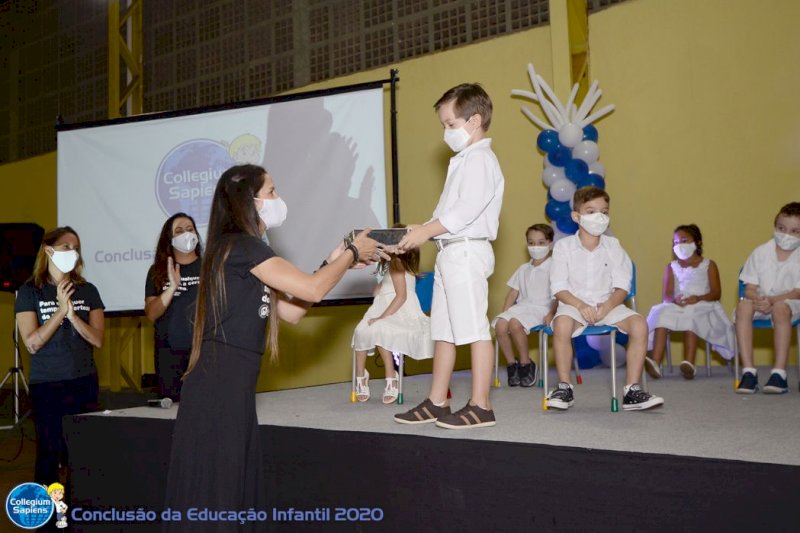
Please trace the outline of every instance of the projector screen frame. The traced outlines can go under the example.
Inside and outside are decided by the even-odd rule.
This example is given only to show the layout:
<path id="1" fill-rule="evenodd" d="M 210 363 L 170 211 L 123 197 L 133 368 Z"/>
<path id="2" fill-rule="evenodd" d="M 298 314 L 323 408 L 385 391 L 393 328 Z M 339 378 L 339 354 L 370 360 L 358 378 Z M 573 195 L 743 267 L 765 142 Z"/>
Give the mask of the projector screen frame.
<path id="1" fill-rule="evenodd" d="M 396 223 L 400 220 L 399 197 L 399 173 L 397 139 L 397 110 L 396 93 L 399 80 L 398 69 L 390 69 L 390 78 L 379 80 L 345 85 L 329 88 L 221 104 L 178 110 L 149 113 L 131 116 L 76 123 L 67 123 L 59 119 L 55 128 L 57 133 L 81 129 L 182 117 L 243 108 L 308 99 L 372 89 L 382 88 L 388 84 L 390 95 L 390 138 L 392 222 Z M 373 297 L 357 297 L 325 300 L 314 304 L 314 307 L 328 307 L 371 304 Z M 104 316 L 111 318 L 144 316 L 144 309 L 107 311 Z"/>

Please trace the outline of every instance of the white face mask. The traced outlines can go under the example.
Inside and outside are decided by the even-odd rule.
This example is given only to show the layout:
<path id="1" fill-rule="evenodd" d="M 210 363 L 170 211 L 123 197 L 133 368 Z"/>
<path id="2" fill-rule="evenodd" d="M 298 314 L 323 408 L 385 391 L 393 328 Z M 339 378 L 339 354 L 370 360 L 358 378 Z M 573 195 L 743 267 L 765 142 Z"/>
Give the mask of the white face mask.
<path id="1" fill-rule="evenodd" d="M 792 251 L 800 247 L 800 238 L 781 232 L 775 231 L 774 234 L 774 239 L 777 246 L 786 251 Z"/>
<path id="2" fill-rule="evenodd" d="M 466 148 L 470 137 L 470 135 L 463 126 L 455 129 L 445 129 L 444 134 L 444 142 L 456 153 L 461 151 Z"/>
<path id="3" fill-rule="evenodd" d="M 79 258 L 78 252 L 74 250 L 64 251 L 60 251 L 54 250 L 51 259 L 58 270 L 65 274 L 71 272 L 75 267 Z"/>
<path id="4" fill-rule="evenodd" d="M 262 201 L 262 206 L 258 213 L 261 219 L 268 229 L 278 228 L 286 220 L 288 212 L 288 208 L 284 201 L 280 198 L 275 199 L 255 199 Z"/>
<path id="5" fill-rule="evenodd" d="M 581 215 L 579 224 L 585 231 L 594 236 L 599 236 L 603 234 L 608 227 L 610 220 L 609 215 L 598 212 L 590 214 Z"/>
<path id="6" fill-rule="evenodd" d="M 692 256 L 696 250 L 696 246 L 694 242 L 690 243 L 678 243 L 673 246 L 673 251 L 676 256 L 681 260 L 685 260 Z"/>
<path id="7" fill-rule="evenodd" d="M 185 232 L 174 237 L 171 242 L 172 246 L 177 250 L 184 253 L 189 253 L 195 250 L 198 243 L 198 237 L 192 232 Z"/>
<path id="8" fill-rule="evenodd" d="M 550 251 L 550 245 L 546 246 L 527 246 L 530 257 L 534 260 L 540 260 L 546 258 Z"/>

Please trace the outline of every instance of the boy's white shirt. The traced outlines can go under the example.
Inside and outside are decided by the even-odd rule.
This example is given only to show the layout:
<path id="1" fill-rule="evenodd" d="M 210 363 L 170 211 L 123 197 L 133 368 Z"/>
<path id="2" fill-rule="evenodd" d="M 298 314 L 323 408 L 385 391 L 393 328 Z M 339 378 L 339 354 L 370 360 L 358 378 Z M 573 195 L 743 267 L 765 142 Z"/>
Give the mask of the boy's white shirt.
<path id="1" fill-rule="evenodd" d="M 758 285 L 760 294 L 764 296 L 772 296 L 784 294 L 800 287 L 800 248 L 794 250 L 790 256 L 784 261 L 778 261 L 775 248 L 775 240 L 771 240 L 759 246 L 751 253 L 746 262 L 739 277 L 746 284 Z"/>
<path id="2" fill-rule="evenodd" d="M 535 266 L 529 261 L 521 265 L 507 282 L 507 286 L 519 292 L 516 303 L 529 303 L 535 305 L 539 305 L 546 306 L 551 304 L 550 284 L 549 280 L 552 263 L 552 258 L 548 258 L 538 266 Z"/>
<path id="3" fill-rule="evenodd" d="M 491 138 L 485 138 L 469 146 L 450 159 L 446 181 L 438 203 L 431 220 L 437 219 L 449 232 L 437 236 L 436 239 L 448 239 L 462 237 L 496 239 L 504 187 L 504 178 L 498 161 L 491 147 Z"/>
<path id="4" fill-rule="evenodd" d="M 553 297 L 559 292 L 566 290 L 589 305 L 597 305 L 607 300 L 617 287 L 630 292 L 632 276 L 632 263 L 629 257 L 616 238 L 605 235 L 600 235 L 600 243 L 592 252 L 583 247 L 577 234 L 560 239 L 554 246 L 550 274 L 550 286 Z"/>

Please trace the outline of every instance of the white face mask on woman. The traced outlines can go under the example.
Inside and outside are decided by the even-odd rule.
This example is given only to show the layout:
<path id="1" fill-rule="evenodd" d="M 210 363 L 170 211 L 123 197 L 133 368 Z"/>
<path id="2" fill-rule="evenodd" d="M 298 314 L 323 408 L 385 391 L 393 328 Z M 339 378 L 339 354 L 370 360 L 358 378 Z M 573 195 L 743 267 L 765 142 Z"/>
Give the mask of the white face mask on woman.
<path id="1" fill-rule="evenodd" d="M 784 233 L 780 232 L 776 230 L 773 235 L 776 245 L 782 249 L 786 251 L 792 251 L 800 247 L 800 238 Z"/>
<path id="2" fill-rule="evenodd" d="M 581 215 L 579 225 L 590 234 L 594 236 L 599 236 L 603 234 L 609 226 L 610 220 L 609 216 L 603 213 L 598 212 L 594 213 Z"/>
<path id="3" fill-rule="evenodd" d="M 171 242 L 172 246 L 177 250 L 184 253 L 189 253 L 195 250 L 198 242 L 198 237 L 192 232 L 185 232 L 174 237 Z"/>
<path id="4" fill-rule="evenodd" d="M 281 226 L 287 217 L 288 213 L 288 208 L 282 198 L 270 199 L 262 199 L 256 198 L 254 199 L 262 201 L 262 207 L 258 211 L 259 216 L 269 230 Z"/>
<path id="5" fill-rule="evenodd" d="M 673 251 L 677 257 L 681 260 L 685 260 L 691 257 L 694 253 L 696 249 L 696 244 L 692 242 L 693 243 L 678 243 L 673 246 Z"/>
<path id="6" fill-rule="evenodd" d="M 54 249 L 53 253 L 50 257 L 53 263 L 59 271 L 66 274 L 72 271 L 78 262 L 79 256 L 78 252 L 74 250 L 62 251 L 58 251 Z"/>

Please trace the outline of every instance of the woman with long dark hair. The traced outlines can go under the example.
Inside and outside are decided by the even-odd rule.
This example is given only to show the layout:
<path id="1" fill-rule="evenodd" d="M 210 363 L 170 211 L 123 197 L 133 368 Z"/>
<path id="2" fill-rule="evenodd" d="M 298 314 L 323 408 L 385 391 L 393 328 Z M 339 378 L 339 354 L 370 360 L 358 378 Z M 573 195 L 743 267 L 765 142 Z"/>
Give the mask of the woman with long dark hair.
<path id="1" fill-rule="evenodd" d="M 318 302 L 334 287 L 352 265 L 384 257 L 377 244 L 363 232 L 350 245 L 339 244 L 315 274 L 306 274 L 275 254 L 260 238 L 267 228 L 279 226 L 286 217 L 286 206 L 277 194 L 271 177 L 261 166 L 241 165 L 227 170 L 220 178 L 215 190 L 207 235 L 206 252 L 202 260 L 191 355 L 183 386 L 181 402 L 173 434 L 165 507 L 182 514 L 183 520 L 166 522 L 166 529 L 180 531 L 263 530 L 264 523 L 230 521 L 230 513 L 267 510 L 255 404 L 255 387 L 266 342 L 267 319 L 269 323 L 269 348 L 271 360 L 278 360 L 277 319 L 295 323 L 305 314 L 312 302 Z M 188 522 L 186 512 L 192 508 L 209 511 L 206 522 Z"/>
<path id="2" fill-rule="evenodd" d="M 192 344 L 193 315 L 199 281 L 202 248 L 194 219 L 190 215 L 180 212 L 169 217 L 162 227 L 156 249 L 155 259 L 147 274 L 145 286 L 145 314 L 155 325 L 154 340 L 156 371 L 160 396 L 180 402 L 181 378 L 187 367 Z"/>
<path id="3" fill-rule="evenodd" d="M 82 278 L 83 261 L 80 255 L 80 240 L 75 230 L 65 225 L 45 234 L 35 261 L 32 277 L 18 291 L 15 310 L 20 337 L 31 355 L 30 388 L 37 438 L 37 454 L 34 480 L 38 483 L 49 484 L 58 481 L 59 465 L 66 465 L 66 447 L 62 435 L 62 416 L 97 410 L 99 391 L 97 373 L 93 358 L 93 349 L 102 347 L 104 328 L 104 306 L 96 287 Z"/>

